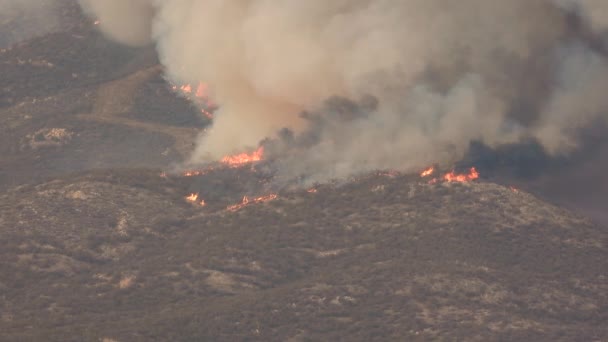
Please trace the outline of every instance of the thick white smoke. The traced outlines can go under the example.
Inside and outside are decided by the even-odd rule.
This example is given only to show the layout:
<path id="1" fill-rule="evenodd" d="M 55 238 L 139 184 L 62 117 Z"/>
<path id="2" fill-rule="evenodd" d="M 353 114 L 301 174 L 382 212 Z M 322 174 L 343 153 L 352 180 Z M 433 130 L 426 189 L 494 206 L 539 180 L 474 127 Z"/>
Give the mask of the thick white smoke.
<path id="1" fill-rule="evenodd" d="M 323 178 L 343 176 L 355 172 L 378 168 L 412 169 L 434 163 L 452 162 L 462 157 L 472 140 L 493 146 L 525 139 L 536 139 L 552 153 L 566 153 L 576 146 L 578 129 L 608 116 L 608 98 L 602 94 L 608 82 L 608 69 L 605 53 L 586 40 L 603 41 L 608 27 L 608 0 L 520 0 L 498 1 L 476 0 L 309 0 L 305 1 L 245 0 L 139 0 L 126 3 L 118 0 L 81 0 L 87 9 L 107 23 L 103 28 L 118 41 L 138 44 L 154 40 L 169 78 L 176 83 L 207 82 L 211 88 L 211 96 L 221 107 L 212 127 L 200 137 L 191 162 L 203 162 L 256 145 L 285 126 L 301 133 L 311 127 L 298 116 L 302 111 L 320 112 L 333 110 L 323 104 L 326 99 L 336 96 L 357 100 L 367 95 L 375 97 L 379 104 L 367 117 L 319 129 L 319 143 L 286 159 L 290 170 Z M 582 27 L 572 27 L 571 15 L 582 18 Z"/>

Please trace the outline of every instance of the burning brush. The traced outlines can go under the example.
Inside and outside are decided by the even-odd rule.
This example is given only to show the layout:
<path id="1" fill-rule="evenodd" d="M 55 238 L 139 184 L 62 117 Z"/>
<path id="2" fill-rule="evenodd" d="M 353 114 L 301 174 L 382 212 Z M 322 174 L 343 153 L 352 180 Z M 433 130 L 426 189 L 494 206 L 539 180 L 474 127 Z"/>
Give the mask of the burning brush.
<path id="1" fill-rule="evenodd" d="M 480 176 L 479 172 L 477 171 L 475 167 L 469 169 L 468 173 L 456 173 L 454 170 L 438 178 L 434 178 L 429 181 L 429 184 L 434 184 L 440 181 L 451 183 L 465 183 L 470 182 L 479 178 Z M 432 176 L 436 171 L 435 167 L 430 167 L 420 173 L 420 177 L 424 178 Z"/>
<path id="2" fill-rule="evenodd" d="M 208 85 L 200 81 L 197 87 L 194 91 L 192 85 L 188 84 L 183 85 L 179 86 L 175 85 L 172 85 L 172 90 L 178 92 L 189 99 L 197 105 L 200 109 L 202 114 L 212 121 L 213 117 L 213 112 L 217 109 L 217 105 L 211 100 L 209 96 Z"/>

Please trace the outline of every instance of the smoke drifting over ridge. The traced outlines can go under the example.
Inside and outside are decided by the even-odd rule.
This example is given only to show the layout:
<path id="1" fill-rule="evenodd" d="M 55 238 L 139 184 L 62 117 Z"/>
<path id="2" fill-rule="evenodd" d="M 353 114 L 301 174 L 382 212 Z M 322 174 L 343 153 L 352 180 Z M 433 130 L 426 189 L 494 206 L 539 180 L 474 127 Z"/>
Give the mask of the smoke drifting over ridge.
<path id="1" fill-rule="evenodd" d="M 19 42 L 54 30 L 58 28 L 60 24 L 57 14 L 61 0 L 0 0 L 0 47 L 6 47 Z"/>
<path id="2" fill-rule="evenodd" d="M 608 118 L 608 98 L 603 94 L 608 87 L 608 2 L 601 0 L 518 0 L 504 1 L 468 0 L 453 2 L 442 0 L 320 0 L 300 1 L 140 0 L 127 2 L 116 0 L 80 0 L 85 10 L 101 20 L 103 29 L 111 37 L 124 43 L 137 45 L 155 42 L 169 79 L 177 83 L 207 82 L 210 86 L 211 97 L 221 106 L 212 127 L 200 137 L 191 163 L 205 162 L 256 145 L 266 138 L 274 139 L 268 152 L 280 157 L 281 169 L 287 176 L 308 176 L 312 180 L 321 180 L 379 168 L 411 170 L 435 163 L 452 163 L 462 158 L 473 141 L 493 147 L 535 139 L 550 155 L 568 154 L 577 148 L 581 129 Z"/>

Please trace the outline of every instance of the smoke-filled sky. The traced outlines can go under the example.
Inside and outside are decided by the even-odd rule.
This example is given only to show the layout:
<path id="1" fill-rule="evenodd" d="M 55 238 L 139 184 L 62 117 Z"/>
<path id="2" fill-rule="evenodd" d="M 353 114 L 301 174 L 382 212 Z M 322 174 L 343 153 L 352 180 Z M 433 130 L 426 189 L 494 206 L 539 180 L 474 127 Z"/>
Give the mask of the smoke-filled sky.
<path id="1" fill-rule="evenodd" d="M 0 47 L 5 47 L 29 38 L 52 31 L 59 26 L 59 22 L 57 14 L 58 3 L 62 0 L 0 0 Z"/>
<path id="2" fill-rule="evenodd" d="M 450 164 L 462 158 L 474 140 L 492 147 L 525 141 L 537 140 L 550 155 L 563 155 L 577 150 L 582 129 L 608 118 L 608 11 L 608 0 L 520 0 L 498 1 L 476 0 L 310 0 L 306 1 L 236 0 L 80 0 L 86 11 L 102 21 L 101 28 L 111 37 L 123 43 L 137 45 L 155 43 L 170 81 L 178 83 L 208 82 L 212 97 L 221 107 L 211 128 L 200 137 L 191 162 L 196 163 L 216 159 L 226 154 L 257 146 L 265 138 L 275 139 L 279 130 L 288 127 L 293 133 L 289 143 L 280 142 L 284 172 L 294 176 L 305 174 L 313 180 L 322 180 L 380 168 L 411 170 L 435 163 Z"/>

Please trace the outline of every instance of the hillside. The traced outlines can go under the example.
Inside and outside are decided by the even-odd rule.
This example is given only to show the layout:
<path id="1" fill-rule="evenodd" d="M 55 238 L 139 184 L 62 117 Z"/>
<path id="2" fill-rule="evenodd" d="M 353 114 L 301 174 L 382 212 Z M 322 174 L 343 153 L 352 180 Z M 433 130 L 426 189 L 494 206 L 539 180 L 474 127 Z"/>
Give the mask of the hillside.
<path id="1" fill-rule="evenodd" d="M 129 49 L 108 41 L 73 6 L 66 8 L 61 29 L 0 50 L 0 269 L 0 340 L 5 341 L 346 341 L 427 340 L 608 341 L 608 235 L 605 227 L 579 214 L 545 201 L 562 191 L 555 180 L 538 185 L 505 177 L 486 177 L 466 183 L 435 182 L 410 173 L 379 172 L 307 189 L 279 186 L 272 181 L 265 162 L 234 167 L 218 164 L 201 175 L 187 176 L 173 171 L 192 151 L 195 136 L 211 122 L 165 81 L 154 48 Z M 588 200 L 602 207 L 601 198 Z M 520 190 L 499 184 L 516 184 Z M 10 39 L 0 33 L 0 43 Z"/>
<path id="2" fill-rule="evenodd" d="M 586 220 L 523 193 L 489 183 L 429 185 L 412 176 L 372 176 L 339 186 L 322 186 L 315 192 L 300 191 L 281 193 L 275 201 L 247 206 L 236 212 L 190 205 L 181 196 L 188 189 L 182 178 L 165 179 L 152 172 L 130 170 L 89 173 L 11 190 L 1 198 L 2 258 L 3 317 L 1 322 L 4 339 L 98 340 L 105 337 L 117 340 L 355 340 L 418 339 L 601 340 L 606 338 L 607 249 L 605 233 Z"/>

